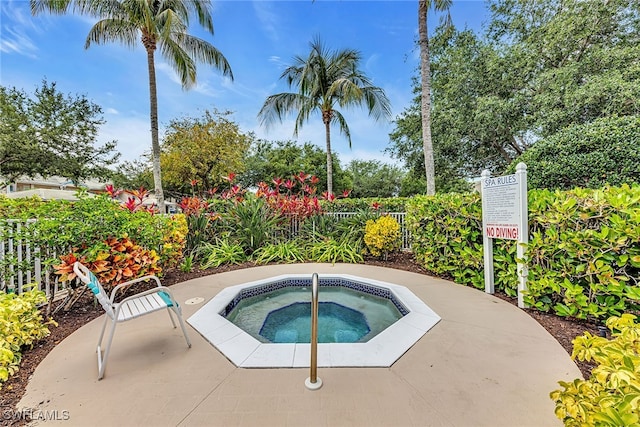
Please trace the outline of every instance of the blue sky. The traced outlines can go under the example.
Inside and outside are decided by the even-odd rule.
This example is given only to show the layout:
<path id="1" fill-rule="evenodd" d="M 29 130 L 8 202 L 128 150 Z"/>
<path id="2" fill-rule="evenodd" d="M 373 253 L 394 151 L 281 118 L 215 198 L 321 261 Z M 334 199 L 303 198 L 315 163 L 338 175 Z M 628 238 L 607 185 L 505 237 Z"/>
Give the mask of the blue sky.
<path id="1" fill-rule="evenodd" d="M 198 68 L 198 86 L 183 92 L 177 77 L 160 55 L 156 55 L 160 130 L 172 119 L 187 116 L 199 118 L 206 109 L 233 112 L 232 118 L 244 132 L 254 131 L 258 137 L 273 141 L 293 139 L 293 117 L 267 129 L 261 127 L 256 117 L 267 96 L 290 90 L 279 77 L 294 55 L 307 56 L 311 39 L 318 35 L 330 49 L 354 48 L 362 53 L 361 69 L 379 86 L 383 88 L 391 102 L 393 117 L 401 113 L 412 101 L 411 80 L 417 69 L 419 54 L 415 44 L 417 33 L 417 1 L 228 1 L 213 1 L 214 37 L 202 32 L 195 25 L 190 32 L 206 39 L 223 53 L 232 67 L 234 82 L 202 64 Z M 133 50 L 118 44 L 92 45 L 88 50 L 84 49 L 85 38 L 94 21 L 86 17 L 74 15 L 57 16 L 47 15 L 31 16 L 28 0 L 0 0 L 0 84 L 32 93 L 45 78 L 65 94 L 81 94 L 102 107 L 106 123 L 100 128 L 98 142 L 117 140 L 122 159 L 134 160 L 150 149 L 148 79 L 145 52 L 141 44 Z M 388 145 L 392 123 L 375 123 L 361 108 L 342 110 L 351 130 L 352 149 L 337 129 L 332 132 L 332 149 L 337 152 L 343 165 L 354 159 L 392 161 L 382 152 Z M 455 0 L 450 14 L 457 28 L 467 27 L 479 32 L 489 16 L 485 2 Z M 324 148 L 324 128 L 318 117 L 305 124 L 296 141 L 301 143 L 309 141 Z M 430 12 L 430 32 L 437 26 L 438 16 Z"/>

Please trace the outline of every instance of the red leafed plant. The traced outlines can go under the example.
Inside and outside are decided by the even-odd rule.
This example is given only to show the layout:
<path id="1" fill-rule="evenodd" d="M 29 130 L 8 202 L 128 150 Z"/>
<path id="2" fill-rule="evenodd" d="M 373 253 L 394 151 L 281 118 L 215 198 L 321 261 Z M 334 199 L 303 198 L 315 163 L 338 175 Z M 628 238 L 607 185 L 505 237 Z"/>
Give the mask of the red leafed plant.
<path id="1" fill-rule="evenodd" d="M 301 171 L 290 179 L 274 178 L 272 181 L 274 188 L 270 187 L 267 183 L 263 182 L 258 183 L 258 187 L 257 196 L 265 198 L 269 206 L 284 216 L 295 217 L 301 220 L 323 212 L 316 193 L 319 180 L 316 176 L 312 176 Z M 322 197 L 329 201 L 334 201 L 337 196 L 323 192 Z M 348 197 L 351 191 L 346 189 L 340 197 Z"/>
<path id="2" fill-rule="evenodd" d="M 76 276 L 73 270 L 73 264 L 78 261 L 86 265 L 98 278 L 105 288 L 112 287 L 120 283 L 142 276 L 161 273 L 161 269 L 158 265 L 159 257 L 154 250 L 148 250 L 136 244 L 126 236 L 120 239 L 112 238 L 107 239 L 99 251 L 79 250 L 75 247 L 71 253 L 60 257 L 61 264 L 54 266 L 55 273 L 59 275 L 61 281 L 72 281 Z"/>

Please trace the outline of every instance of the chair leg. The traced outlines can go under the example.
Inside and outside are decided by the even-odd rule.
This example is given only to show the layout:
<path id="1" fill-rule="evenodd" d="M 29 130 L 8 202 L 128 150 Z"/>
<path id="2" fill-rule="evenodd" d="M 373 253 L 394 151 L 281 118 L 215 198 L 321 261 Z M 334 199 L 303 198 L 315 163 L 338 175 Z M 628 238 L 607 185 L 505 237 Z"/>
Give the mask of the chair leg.
<path id="1" fill-rule="evenodd" d="M 176 313 L 182 330 L 186 341 L 189 348 L 192 346 L 188 335 L 184 321 L 182 317 L 181 313 Z"/>
<path id="2" fill-rule="evenodd" d="M 102 341 L 106 327 L 107 324 L 110 318 L 109 316 L 105 314 L 105 320 L 103 323 L 97 346 L 100 348 L 102 343 Z"/>
<path id="3" fill-rule="evenodd" d="M 170 318 L 171 322 L 173 326 L 173 328 L 176 328 L 177 326 L 173 318 L 172 313 L 172 308 L 168 306 L 167 308 L 168 314 Z"/>
<path id="4" fill-rule="evenodd" d="M 114 335 L 115 329 L 118 321 L 113 320 L 112 326 L 111 326 L 104 353 L 103 355 L 100 346 L 98 346 L 98 367 L 99 371 L 98 380 L 100 380 L 104 377 L 104 373 L 112 342 Z"/>

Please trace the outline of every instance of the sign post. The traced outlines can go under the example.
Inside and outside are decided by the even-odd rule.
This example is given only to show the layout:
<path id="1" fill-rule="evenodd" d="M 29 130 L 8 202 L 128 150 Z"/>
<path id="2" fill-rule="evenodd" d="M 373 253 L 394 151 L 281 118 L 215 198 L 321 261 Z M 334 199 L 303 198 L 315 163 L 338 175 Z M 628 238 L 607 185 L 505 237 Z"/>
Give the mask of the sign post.
<path id="1" fill-rule="evenodd" d="M 508 239 L 517 241 L 517 258 L 522 261 L 528 240 L 529 231 L 528 224 L 527 175 L 525 163 L 518 163 L 515 174 L 491 178 L 488 170 L 483 171 L 481 184 L 483 223 L 484 270 L 485 292 L 494 294 L 493 249 L 493 239 Z M 519 261 L 517 265 L 518 283 L 518 306 L 524 309 L 523 292 L 526 288 L 528 272 L 525 264 Z"/>

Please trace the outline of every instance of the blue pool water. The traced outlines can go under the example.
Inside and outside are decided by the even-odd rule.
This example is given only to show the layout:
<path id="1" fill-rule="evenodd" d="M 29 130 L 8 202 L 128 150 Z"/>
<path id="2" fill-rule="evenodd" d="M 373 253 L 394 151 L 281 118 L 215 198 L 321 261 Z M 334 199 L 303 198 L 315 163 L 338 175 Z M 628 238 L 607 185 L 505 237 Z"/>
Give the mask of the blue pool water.
<path id="1" fill-rule="evenodd" d="M 369 333 L 370 329 L 363 314 L 358 311 L 333 302 L 320 302 L 318 309 L 318 342 L 327 343 L 346 342 L 350 343 L 357 342 Z M 297 302 L 269 313 L 266 318 L 259 333 L 263 337 L 273 343 L 310 343 L 311 329 L 311 302 Z"/>
<path id="2" fill-rule="evenodd" d="M 349 343 L 366 342 L 402 317 L 395 305 L 388 299 L 340 286 L 322 286 L 319 293 L 318 343 Z M 264 343 L 310 343 L 310 287 L 293 286 L 242 299 L 225 318 L 230 321 L 258 340 Z"/>

